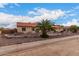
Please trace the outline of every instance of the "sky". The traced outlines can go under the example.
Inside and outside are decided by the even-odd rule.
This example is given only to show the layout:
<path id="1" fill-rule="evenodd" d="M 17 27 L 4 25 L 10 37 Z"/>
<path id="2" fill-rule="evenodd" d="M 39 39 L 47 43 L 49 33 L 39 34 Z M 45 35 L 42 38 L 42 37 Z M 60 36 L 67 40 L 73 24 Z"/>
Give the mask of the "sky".
<path id="1" fill-rule="evenodd" d="M 47 19 L 51 21 L 52 22 L 53 22 L 58 25 L 70 26 L 71 25 L 78 25 L 79 27 L 79 3 L 0 3 L 0 27 L 9 28 L 16 28 L 16 22 L 39 22 L 43 19 L 46 20 Z"/>

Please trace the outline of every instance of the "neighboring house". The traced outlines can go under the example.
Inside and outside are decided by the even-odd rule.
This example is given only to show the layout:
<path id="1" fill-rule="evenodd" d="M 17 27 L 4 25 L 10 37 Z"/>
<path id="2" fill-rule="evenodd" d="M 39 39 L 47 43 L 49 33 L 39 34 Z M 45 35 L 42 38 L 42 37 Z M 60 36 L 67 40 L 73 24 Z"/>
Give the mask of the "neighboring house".
<path id="1" fill-rule="evenodd" d="M 2 34 L 2 28 L 0 28 L 0 34 Z"/>
<path id="2" fill-rule="evenodd" d="M 56 30 L 58 32 L 64 31 L 63 30 L 63 28 L 59 25 L 53 25 L 52 28 Z"/>
<path id="3" fill-rule="evenodd" d="M 2 33 L 1 29 L 0 31 L 0 35 Z"/>
<path id="4" fill-rule="evenodd" d="M 36 27 L 37 24 L 35 23 L 29 23 L 17 22 L 17 32 L 28 33 L 29 32 L 33 32 L 35 27 Z"/>
<path id="5" fill-rule="evenodd" d="M 17 32 L 17 30 L 15 29 L 3 28 L 5 29 L 1 29 L 0 32 L 2 34 L 12 34 Z"/>

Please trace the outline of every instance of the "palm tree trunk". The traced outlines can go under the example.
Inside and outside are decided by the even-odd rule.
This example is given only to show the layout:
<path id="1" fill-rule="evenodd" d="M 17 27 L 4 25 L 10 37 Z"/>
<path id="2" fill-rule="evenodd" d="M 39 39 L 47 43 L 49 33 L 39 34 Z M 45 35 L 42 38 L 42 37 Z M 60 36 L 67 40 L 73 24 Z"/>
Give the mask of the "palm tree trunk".
<path id="1" fill-rule="evenodd" d="M 43 30 L 42 33 L 41 37 L 44 38 L 48 38 L 49 36 L 47 34 L 46 30 Z"/>

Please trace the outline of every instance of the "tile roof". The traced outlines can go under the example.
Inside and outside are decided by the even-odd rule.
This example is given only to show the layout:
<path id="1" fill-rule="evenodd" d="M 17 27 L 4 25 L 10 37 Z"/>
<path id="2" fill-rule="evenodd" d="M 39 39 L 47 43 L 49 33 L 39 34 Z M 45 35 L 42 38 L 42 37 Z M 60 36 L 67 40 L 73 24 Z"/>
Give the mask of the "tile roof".
<path id="1" fill-rule="evenodd" d="M 61 28 L 60 25 L 54 25 L 51 27 L 57 29 Z"/>
<path id="2" fill-rule="evenodd" d="M 17 27 L 34 27 L 38 24 L 34 23 L 29 23 L 31 22 L 27 23 L 21 22 L 17 22 Z"/>

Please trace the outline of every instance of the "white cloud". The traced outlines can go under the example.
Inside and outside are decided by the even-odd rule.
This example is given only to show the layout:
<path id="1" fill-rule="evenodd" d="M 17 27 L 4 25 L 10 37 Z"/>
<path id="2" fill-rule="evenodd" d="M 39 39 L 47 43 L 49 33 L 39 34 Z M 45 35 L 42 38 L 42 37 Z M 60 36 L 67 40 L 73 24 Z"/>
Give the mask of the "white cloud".
<path id="1" fill-rule="evenodd" d="M 4 27 L 8 28 L 9 27 L 15 28 L 14 27 L 16 26 L 13 26 L 17 23 L 15 22 L 22 21 L 20 22 L 27 20 L 25 21 L 29 21 L 27 19 L 30 17 L 26 16 L 22 16 L 24 17 L 20 16 L 15 16 L 10 14 L 0 13 L 0 25 L 1 25 Z M 2 25 L 2 24 L 3 24 L 4 25 Z"/>
<path id="2" fill-rule="evenodd" d="M 74 6 L 76 7 L 73 7 L 69 10 L 63 11 L 66 13 L 71 13 L 77 10 L 79 10 L 79 6 Z"/>
<path id="3" fill-rule="evenodd" d="M 39 15 L 37 13 L 33 11 L 29 11 L 28 14 L 31 15 Z"/>
<path id="4" fill-rule="evenodd" d="M 75 16 L 77 14 L 70 13 L 72 14 L 68 14 L 68 16 Z"/>
<path id="5" fill-rule="evenodd" d="M 64 11 L 60 10 L 61 9 L 55 10 L 50 10 L 43 8 L 35 8 L 35 11 L 29 11 L 28 14 L 38 15 L 40 16 L 36 16 L 33 18 L 37 18 L 40 19 L 38 18 L 45 19 L 58 19 L 56 18 L 60 17 L 64 15 Z"/>
<path id="6" fill-rule="evenodd" d="M 78 19 L 72 19 L 72 21 L 68 21 L 68 22 L 62 25 L 66 26 L 77 25 L 79 26 L 79 24 Z"/>
<path id="7" fill-rule="evenodd" d="M 13 4 L 19 7 L 20 5 L 17 3 Z"/>
<path id="8" fill-rule="evenodd" d="M 16 22 L 37 22 L 42 20 L 43 19 L 48 19 L 48 20 L 52 19 L 56 19 L 64 15 L 64 12 L 61 10 L 60 9 L 56 10 L 49 10 L 42 8 L 38 9 L 37 8 L 36 12 L 34 11 L 29 11 L 29 14 L 36 14 L 35 16 L 32 17 L 28 16 L 16 16 L 11 14 L 1 13 L 0 14 L 0 25 L 3 24 L 4 24 L 4 27 L 8 28 L 12 28 L 16 27 L 15 24 L 16 26 Z M 36 15 L 39 14 L 41 15 Z"/>
<path id="9" fill-rule="evenodd" d="M 72 8 L 75 9 L 79 9 L 79 6 L 74 7 L 76 8 Z"/>
<path id="10" fill-rule="evenodd" d="M 7 3 L 0 3 L 0 8 L 5 8 L 5 5 L 9 4 Z"/>
<path id="11" fill-rule="evenodd" d="M 51 10 L 48 10 L 44 8 L 38 8 L 36 9 L 37 13 L 42 14 L 46 14 L 51 12 Z"/>
<path id="12" fill-rule="evenodd" d="M 4 7 L 10 3 L 0 3 L 0 8 L 6 8 Z M 20 5 L 18 3 L 14 3 L 14 5 L 19 7 Z M 13 8 L 13 6 L 10 6 L 10 8 Z"/>

